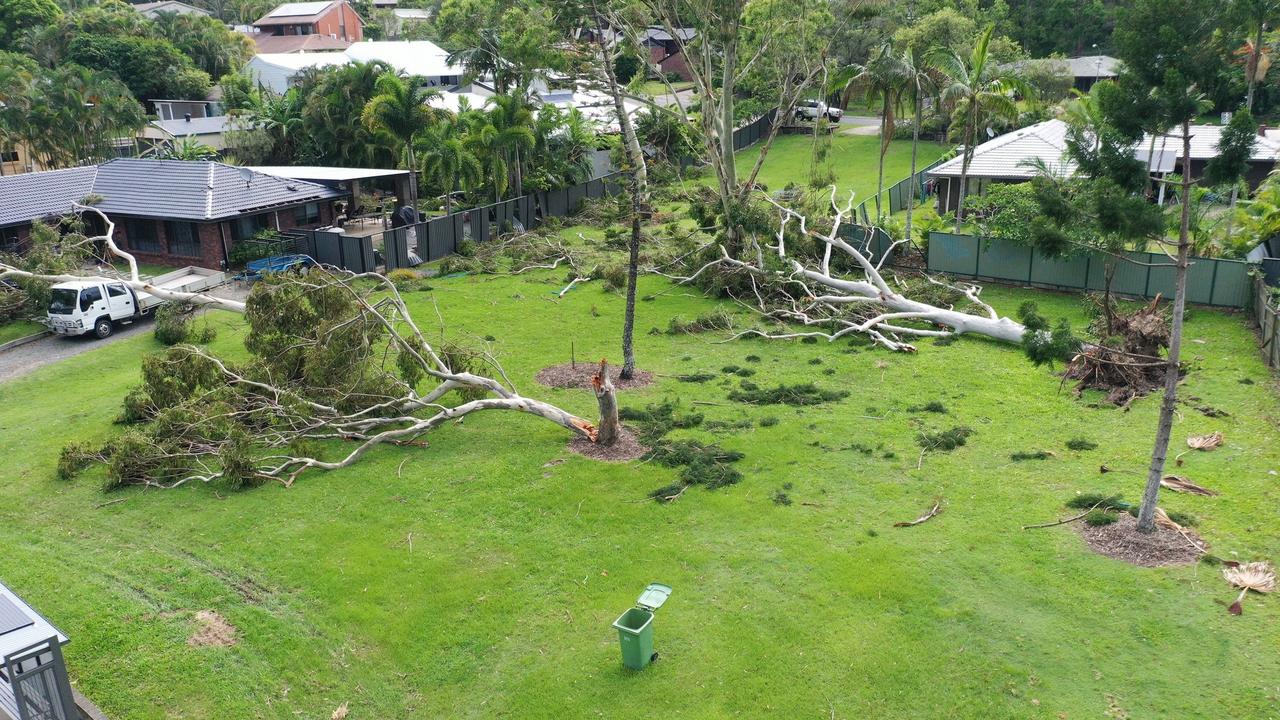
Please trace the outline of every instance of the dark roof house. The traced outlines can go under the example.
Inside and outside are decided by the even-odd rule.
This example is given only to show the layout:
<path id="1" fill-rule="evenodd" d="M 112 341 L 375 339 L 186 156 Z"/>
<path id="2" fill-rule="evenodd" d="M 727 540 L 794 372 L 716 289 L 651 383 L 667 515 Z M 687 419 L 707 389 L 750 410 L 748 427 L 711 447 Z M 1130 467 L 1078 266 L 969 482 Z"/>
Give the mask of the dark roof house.
<path id="1" fill-rule="evenodd" d="M 0 248 L 23 249 L 32 223 L 69 214 L 74 204 L 89 198 L 116 223 L 116 241 L 144 261 L 172 265 L 198 265 L 211 268 L 224 267 L 231 247 L 265 229 L 284 230 L 328 224 L 333 219 L 332 202 L 346 193 L 316 183 L 280 177 L 215 162 L 127 158 L 112 160 L 100 165 L 0 177 L 0 196 L 7 200 L 0 208 Z"/>

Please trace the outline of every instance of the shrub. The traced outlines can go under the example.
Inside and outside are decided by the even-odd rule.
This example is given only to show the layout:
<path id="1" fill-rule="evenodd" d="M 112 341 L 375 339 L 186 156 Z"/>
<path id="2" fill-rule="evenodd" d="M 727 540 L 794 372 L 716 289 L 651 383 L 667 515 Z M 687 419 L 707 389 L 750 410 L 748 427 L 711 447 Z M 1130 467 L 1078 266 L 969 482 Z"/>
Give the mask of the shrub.
<path id="1" fill-rule="evenodd" d="M 398 268 L 389 272 L 386 277 L 397 287 L 416 282 L 419 278 L 418 273 L 410 269 L 404 268 Z"/>

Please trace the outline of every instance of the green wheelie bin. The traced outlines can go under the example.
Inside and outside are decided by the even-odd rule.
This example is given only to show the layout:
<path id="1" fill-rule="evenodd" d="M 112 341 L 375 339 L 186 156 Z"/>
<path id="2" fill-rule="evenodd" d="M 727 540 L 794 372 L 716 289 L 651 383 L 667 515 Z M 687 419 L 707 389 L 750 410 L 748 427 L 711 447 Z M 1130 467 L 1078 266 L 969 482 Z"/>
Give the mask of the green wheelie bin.
<path id="1" fill-rule="evenodd" d="M 624 612 L 612 625 L 618 630 L 623 665 L 633 670 L 641 670 L 658 656 L 653 650 L 653 628 L 654 612 L 665 603 L 672 591 L 671 587 L 658 583 L 650 583 L 639 597 L 634 607 Z"/>

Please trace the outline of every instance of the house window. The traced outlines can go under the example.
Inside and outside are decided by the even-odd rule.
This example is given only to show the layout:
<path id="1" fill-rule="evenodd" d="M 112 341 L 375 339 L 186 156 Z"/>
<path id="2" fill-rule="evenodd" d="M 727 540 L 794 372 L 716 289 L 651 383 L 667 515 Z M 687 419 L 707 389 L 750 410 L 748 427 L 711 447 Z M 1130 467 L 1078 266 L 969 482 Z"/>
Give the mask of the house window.
<path id="1" fill-rule="evenodd" d="M 202 255 L 197 224 L 186 222 L 171 222 L 166 222 L 166 232 L 170 254 L 185 257 L 198 257 Z"/>
<path id="2" fill-rule="evenodd" d="M 230 222 L 232 241 L 238 242 L 252 238 L 259 231 L 271 227 L 269 214 L 261 214 L 259 215 L 238 217 Z"/>
<path id="3" fill-rule="evenodd" d="M 156 254 L 163 253 L 163 248 L 157 233 L 156 221 L 147 219 L 127 219 L 125 226 L 127 243 L 128 247 L 139 252 Z"/>
<path id="4" fill-rule="evenodd" d="M 19 155 L 17 150 L 0 150 L 0 162 L 15 163 L 19 161 Z"/>
<path id="5" fill-rule="evenodd" d="M 319 205 L 318 203 L 306 203 L 308 204 L 297 206 L 294 210 L 295 225 L 300 226 L 320 224 L 321 220 Z"/>
<path id="6" fill-rule="evenodd" d="M 17 227 L 0 228 L 0 252 L 4 252 L 17 253 L 20 247 L 20 239 Z"/>

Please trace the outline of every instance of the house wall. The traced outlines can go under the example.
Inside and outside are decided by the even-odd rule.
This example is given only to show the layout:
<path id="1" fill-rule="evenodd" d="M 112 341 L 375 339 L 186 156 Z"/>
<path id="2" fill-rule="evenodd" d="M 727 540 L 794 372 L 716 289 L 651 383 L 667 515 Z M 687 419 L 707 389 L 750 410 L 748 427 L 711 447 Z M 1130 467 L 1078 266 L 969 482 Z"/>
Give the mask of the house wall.
<path id="1" fill-rule="evenodd" d="M 650 56 L 650 65 L 656 65 L 662 73 L 676 72 L 685 81 L 692 81 L 692 74 L 683 53 L 679 51 L 678 46 L 674 42 L 670 48 L 661 44 L 654 44 L 649 46 Z"/>
<path id="2" fill-rule="evenodd" d="M 314 25 L 316 34 L 326 35 L 353 42 L 357 42 L 363 39 L 362 23 L 358 15 L 348 3 L 344 2 L 336 5 L 318 19 Z"/>
<path id="3" fill-rule="evenodd" d="M 165 220 L 145 218 L 136 221 L 154 223 L 157 237 L 161 248 L 159 252 L 140 250 L 131 243 L 128 236 L 129 223 L 118 217 L 113 237 L 120 246 L 133 254 L 141 262 L 178 267 L 191 265 L 220 270 L 225 268 L 224 240 L 227 253 L 234 247 L 232 221 L 196 223 L 199 242 L 199 255 L 193 256 L 179 255 L 172 253 Z M 250 215 L 266 214 L 269 227 L 283 231 L 299 228 L 310 229 L 331 224 L 334 216 L 332 201 L 321 201 L 319 205 L 320 222 L 298 225 L 295 215 L 296 205 Z"/>

